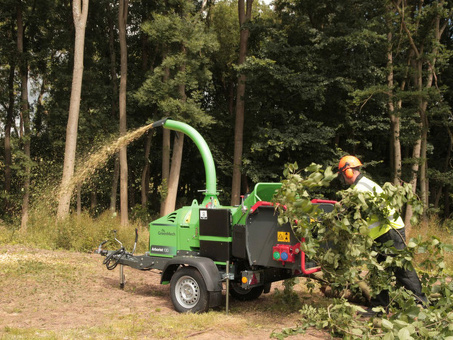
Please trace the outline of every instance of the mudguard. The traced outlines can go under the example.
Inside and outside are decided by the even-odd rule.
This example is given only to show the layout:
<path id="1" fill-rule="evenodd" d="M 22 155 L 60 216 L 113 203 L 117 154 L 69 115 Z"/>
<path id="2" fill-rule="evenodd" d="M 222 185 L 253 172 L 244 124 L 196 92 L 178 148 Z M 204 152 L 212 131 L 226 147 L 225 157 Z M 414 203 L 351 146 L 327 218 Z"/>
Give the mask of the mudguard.
<path id="1" fill-rule="evenodd" d="M 171 278 L 178 268 L 182 265 L 191 266 L 197 269 L 201 274 L 206 284 L 206 287 L 209 292 L 217 291 L 215 292 L 222 291 L 221 276 L 217 267 L 213 260 L 209 258 L 203 257 L 197 257 L 191 256 L 189 257 L 183 256 L 173 258 L 166 263 L 161 276 L 161 284 L 170 282 Z"/>

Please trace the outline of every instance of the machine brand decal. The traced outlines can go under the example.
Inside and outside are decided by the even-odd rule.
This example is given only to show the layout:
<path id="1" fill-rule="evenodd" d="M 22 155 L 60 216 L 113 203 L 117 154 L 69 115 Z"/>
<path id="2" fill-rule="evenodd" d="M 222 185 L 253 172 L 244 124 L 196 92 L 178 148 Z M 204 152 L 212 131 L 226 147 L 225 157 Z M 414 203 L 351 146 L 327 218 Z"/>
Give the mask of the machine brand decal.
<path id="1" fill-rule="evenodd" d="M 206 220 L 207 218 L 207 211 L 205 210 L 200 210 L 200 219 Z"/>
<path id="2" fill-rule="evenodd" d="M 170 232 L 165 230 L 165 229 L 161 229 L 163 230 L 158 231 L 158 235 L 174 236 L 177 234 L 174 232 Z"/>
<path id="3" fill-rule="evenodd" d="M 156 245 L 152 245 L 151 248 L 151 253 L 168 254 L 174 254 L 174 247 L 160 246 Z"/>
<path id="4" fill-rule="evenodd" d="M 277 238 L 278 242 L 290 242 L 290 233 L 288 232 L 277 232 Z"/>

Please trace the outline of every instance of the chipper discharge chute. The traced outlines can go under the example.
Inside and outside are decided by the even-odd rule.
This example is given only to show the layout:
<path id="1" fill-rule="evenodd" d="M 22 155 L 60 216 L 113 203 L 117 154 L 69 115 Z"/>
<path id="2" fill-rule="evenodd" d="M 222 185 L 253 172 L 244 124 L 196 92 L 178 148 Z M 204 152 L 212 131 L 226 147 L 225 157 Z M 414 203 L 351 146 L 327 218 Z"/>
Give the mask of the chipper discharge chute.
<path id="1" fill-rule="evenodd" d="M 120 285 L 124 287 L 123 265 L 142 270 L 150 270 L 155 269 L 161 271 L 161 284 L 170 284 L 171 299 L 176 310 L 180 312 L 204 312 L 213 307 L 219 306 L 222 301 L 222 292 L 225 286 L 227 309 L 229 296 L 241 300 L 253 300 L 270 291 L 271 283 L 293 277 L 311 274 L 321 269 L 306 258 L 301 248 L 301 241 L 296 238 L 289 224 L 279 226 L 276 211 L 271 202 L 276 191 L 281 187 L 281 183 L 258 183 L 247 197 L 243 197 L 240 206 L 223 206 L 219 203 L 217 195 L 215 166 L 211 152 L 203 137 L 194 129 L 187 124 L 169 119 L 164 119 L 154 123 L 153 127 L 161 126 L 168 129 L 185 133 L 197 146 L 203 159 L 206 178 L 206 189 L 201 203 L 194 199 L 192 203 L 154 221 L 149 224 L 149 251 L 142 255 L 135 255 L 126 251 L 122 245 L 120 249 L 115 251 L 103 250 L 101 245 L 97 251 L 106 257 L 104 261 L 108 269 L 113 269 L 120 264 Z M 335 202 L 331 201 L 314 200 L 324 211 L 332 210 Z"/>

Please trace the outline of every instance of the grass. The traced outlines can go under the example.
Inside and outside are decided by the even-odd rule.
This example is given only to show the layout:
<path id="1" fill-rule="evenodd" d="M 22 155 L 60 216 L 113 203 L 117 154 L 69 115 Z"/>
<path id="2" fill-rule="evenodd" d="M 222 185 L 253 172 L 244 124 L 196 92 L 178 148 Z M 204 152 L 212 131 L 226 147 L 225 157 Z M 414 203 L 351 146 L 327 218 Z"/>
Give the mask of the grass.
<path id="1" fill-rule="evenodd" d="M 0 336 L 1 340 L 18 339 L 173 339 L 197 338 L 203 334 L 214 331 L 221 337 L 243 337 L 250 335 L 250 331 L 264 330 L 266 334 L 270 334 L 269 325 L 292 314 L 297 319 L 298 312 L 276 311 L 270 307 L 276 302 L 272 297 L 251 303 L 239 303 L 233 306 L 228 316 L 223 309 L 202 314 L 178 314 L 163 305 L 146 305 L 150 301 L 161 302 L 170 299 L 169 296 L 155 297 L 148 288 L 145 294 L 136 292 L 134 285 L 141 287 L 151 282 L 143 282 L 146 272 L 136 271 L 142 275 L 127 283 L 124 292 L 109 286 L 106 271 L 116 278 L 116 274 L 105 270 L 94 255 L 75 253 L 61 250 L 53 251 L 17 246 L 0 247 L 0 277 L 2 281 L 0 288 L 0 303 L 8 318 L 0 321 Z M 94 317 L 99 320 L 92 326 L 74 321 L 63 327 L 74 315 L 70 310 L 77 309 L 74 313 L 78 314 L 87 308 L 95 310 L 100 309 L 100 313 L 90 314 L 90 318 Z M 17 327 L 5 320 L 25 320 L 34 322 L 29 326 Z M 41 320 L 40 316 L 46 314 L 55 315 L 57 322 L 48 317 Z M 91 294 L 80 296 L 85 289 L 90 289 Z M 92 290 L 90 280 L 98 282 Z M 127 271 L 126 278 L 136 272 Z M 130 299 L 134 299 L 136 304 L 129 304 Z"/>
<path id="2" fill-rule="evenodd" d="M 241 337 L 258 325 L 249 323 L 245 320 L 236 316 L 225 316 L 224 312 L 212 312 L 201 314 L 157 315 L 154 313 L 150 316 L 144 316 L 135 314 L 117 315 L 112 315 L 111 321 L 102 326 L 89 328 L 83 327 L 57 331 L 31 328 L 26 328 L 4 327 L 1 338 L 5 340 L 14 339 L 108 339 L 112 340 L 135 339 L 181 339 L 192 338 L 196 339 L 198 335 L 211 330 L 221 333 L 225 331 L 238 337 Z"/>
<path id="3" fill-rule="evenodd" d="M 127 227 L 120 224 L 119 218 L 110 212 L 106 212 L 95 218 L 91 217 L 88 213 L 83 213 L 79 216 L 73 215 L 62 221 L 57 221 L 55 217 L 51 214 L 34 211 L 30 218 L 29 226 L 26 231 L 18 230 L 11 226 L 0 226 L 0 242 L 8 244 L 20 244 L 32 246 L 44 249 L 62 249 L 81 252 L 92 252 L 103 240 L 110 240 L 105 246 L 112 248 L 119 248 L 119 244 L 114 241 L 114 235 L 113 230 L 116 230 L 116 238 L 121 241 L 127 250 L 132 250 L 135 238 L 135 228 L 138 229 L 139 237 L 137 245 L 137 252 L 145 252 L 148 247 L 148 228 L 141 223 L 132 221 Z"/>
<path id="4" fill-rule="evenodd" d="M 135 235 L 134 228 L 139 228 L 139 241 L 137 253 L 146 252 L 148 245 L 147 227 L 133 222 L 129 227 L 121 227 L 117 218 L 107 212 L 95 219 L 87 215 L 73 216 L 65 221 L 57 223 L 53 217 L 45 215 L 32 217 L 30 226 L 25 233 L 10 227 L 0 226 L 0 243 L 16 244 L 14 253 L 0 250 L 0 296 L 8 296 L 12 299 L 19 299 L 17 303 L 3 306 L 6 314 L 27 317 L 29 312 L 39 310 L 39 306 L 27 303 L 29 298 L 37 301 L 44 297 L 51 304 L 80 304 L 75 288 L 81 283 L 87 284 L 87 280 L 103 269 L 99 263 L 85 262 L 73 252 L 85 253 L 94 249 L 103 239 L 112 239 L 111 229 L 118 230 L 117 238 L 121 240 L 127 249 L 132 249 Z M 266 329 L 275 324 L 277 331 L 291 325 L 292 319 L 296 324 L 298 317 L 297 310 L 301 303 L 322 306 L 329 304 L 331 300 L 319 294 L 311 294 L 305 290 L 296 292 L 298 299 L 291 295 L 286 297 L 283 292 L 274 290 L 270 298 L 262 299 L 255 303 L 236 303 L 231 306 L 230 315 L 226 315 L 224 311 L 213 311 L 203 314 L 178 314 L 170 313 L 160 305 L 150 305 L 145 312 L 129 308 L 118 312 L 113 310 L 93 327 L 80 325 L 46 329 L 39 327 L 15 327 L 3 324 L 0 328 L 0 339 L 138 339 L 183 339 L 189 337 L 195 339 L 213 330 L 218 334 L 228 334 L 228 337 L 246 337 L 251 332 Z M 420 225 L 413 228 L 409 237 L 420 235 L 427 238 L 434 235 L 445 243 L 453 243 L 453 237 L 446 225 L 433 218 L 427 226 Z M 453 254 L 448 252 L 445 256 L 448 270 L 453 273 Z M 148 293 L 148 297 L 170 299 L 158 290 L 156 294 Z M 85 304 L 92 309 L 98 307 L 98 301 L 90 301 Z M 137 295 L 134 287 L 127 286 L 128 295 Z M 106 246 L 111 249 L 118 245 L 112 243 Z M 51 295 L 55 290 L 59 290 L 59 296 Z M 279 320 L 286 320 L 289 324 L 279 324 Z M 146 282 L 138 281 L 142 285 Z"/>

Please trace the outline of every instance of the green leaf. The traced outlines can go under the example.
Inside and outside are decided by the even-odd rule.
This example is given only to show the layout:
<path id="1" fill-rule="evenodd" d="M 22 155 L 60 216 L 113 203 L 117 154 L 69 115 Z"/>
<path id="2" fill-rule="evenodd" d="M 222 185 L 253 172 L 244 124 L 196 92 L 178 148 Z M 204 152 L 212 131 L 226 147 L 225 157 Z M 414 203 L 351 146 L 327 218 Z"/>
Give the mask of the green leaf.
<path id="1" fill-rule="evenodd" d="M 438 336 L 440 332 L 438 331 L 430 331 L 429 333 L 428 331 L 428 336 L 431 338 Z"/>
<path id="2" fill-rule="evenodd" d="M 355 328 L 351 330 L 352 333 L 357 336 L 361 336 L 363 335 L 363 331 L 362 330 L 358 328 Z"/>
<path id="3" fill-rule="evenodd" d="M 386 319 L 382 319 L 382 327 L 389 330 L 392 330 L 394 326 L 392 322 Z"/>
<path id="4" fill-rule="evenodd" d="M 407 244 L 408 249 L 409 248 L 415 248 L 417 245 L 415 242 L 411 241 Z"/>
<path id="5" fill-rule="evenodd" d="M 393 332 L 387 332 L 382 339 L 385 340 L 392 340 L 394 339 L 394 335 Z"/>
<path id="6" fill-rule="evenodd" d="M 410 334 L 410 332 L 408 328 L 406 327 L 401 329 L 400 329 L 398 333 L 398 338 L 401 340 L 409 340 L 413 339 Z"/>

